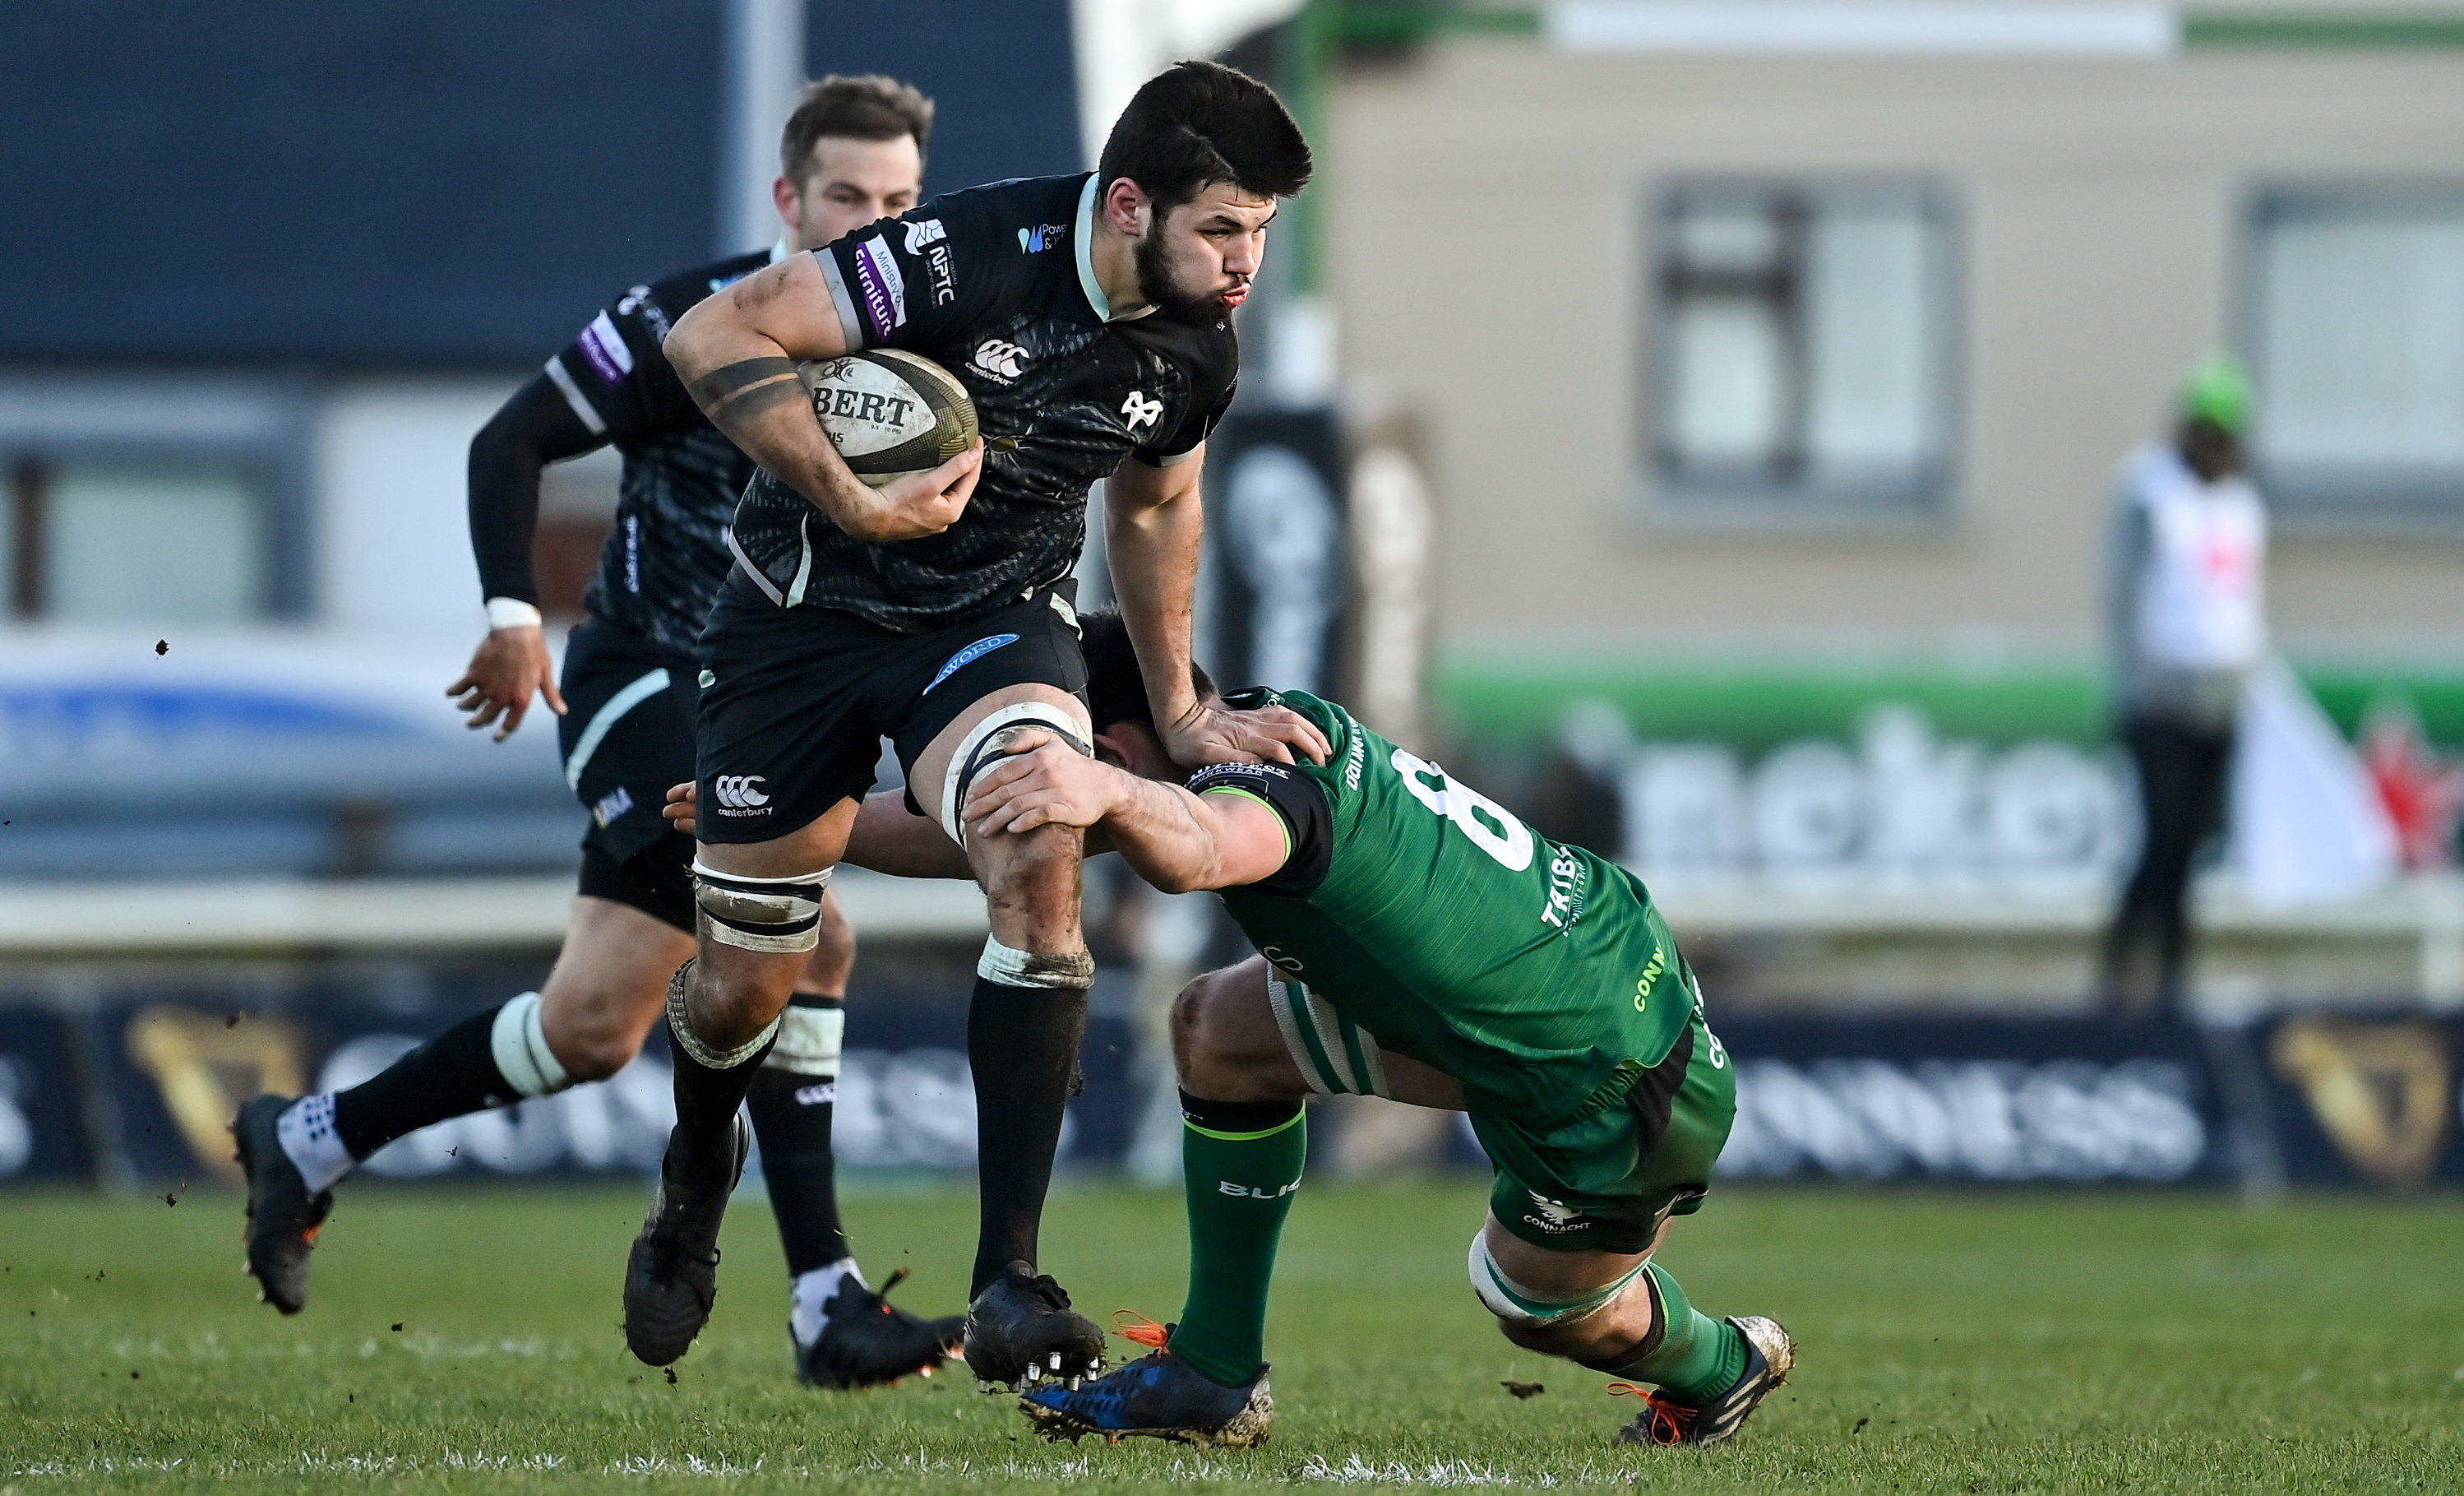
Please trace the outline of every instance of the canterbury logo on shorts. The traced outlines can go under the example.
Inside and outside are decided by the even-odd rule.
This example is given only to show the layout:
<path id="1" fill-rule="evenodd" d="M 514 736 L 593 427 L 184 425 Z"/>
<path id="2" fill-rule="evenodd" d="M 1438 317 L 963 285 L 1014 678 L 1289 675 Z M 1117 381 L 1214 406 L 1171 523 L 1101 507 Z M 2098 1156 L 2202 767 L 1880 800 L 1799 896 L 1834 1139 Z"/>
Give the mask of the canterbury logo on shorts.
<path id="1" fill-rule="evenodd" d="M 766 781 L 764 775 L 720 775 L 714 782 L 714 793 L 718 804 L 718 814 L 722 815 L 746 816 L 769 815 L 770 796 L 759 787 Z"/>

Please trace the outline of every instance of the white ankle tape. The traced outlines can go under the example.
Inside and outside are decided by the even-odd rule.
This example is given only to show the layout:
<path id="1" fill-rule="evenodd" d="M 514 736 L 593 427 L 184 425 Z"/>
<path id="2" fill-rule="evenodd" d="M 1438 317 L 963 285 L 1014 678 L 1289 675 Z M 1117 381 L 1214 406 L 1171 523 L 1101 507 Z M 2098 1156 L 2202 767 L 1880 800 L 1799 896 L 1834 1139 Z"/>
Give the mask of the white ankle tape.
<path id="1" fill-rule="evenodd" d="M 1091 987 L 1095 972 L 1093 957 L 1085 951 L 1067 953 L 1038 953 L 1019 950 L 1001 944 L 997 937 L 988 937 L 979 962 L 979 974 L 985 979 L 1004 985 L 1030 988 L 1085 990 Z"/>
<path id="2" fill-rule="evenodd" d="M 804 1006 L 794 1002 L 781 1016 L 777 1042 L 763 1067 L 818 1079 L 835 1079 L 839 1072 L 846 1017 L 843 1008 L 837 1006 Z"/>
<path id="3" fill-rule="evenodd" d="M 715 942 L 754 951 L 771 953 L 803 953 L 816 949 L 823 899 L 832 869 L 781 878 L 759 878 L 716 872 L 696 860 L 693 866 L 695 899 L 702 929 Z"/>
<path id="4" fill-rule="evenodd" d="M 541 1097 L 563 1090 L 572 1083 L 569 1075 L 552 1052 L 544 1037 L 541 994 L 533 991 L 517 996 L 500 1007 L 491 1029 L 492 1057 L 502 1078 L 523 1098 Z"/>
<path id="5" fill-rule="evenodd" d="M 1600 1311 L 1619 1298 L 1648 1264 L 1640 1264 L 1604 1287 L 1570 1301 L 1555 1299 L 1513 1281 L 1499 1268 L 1487 1247 L 1485 1229 L 1472 1239 L 1468 1266 L 1472 1284 L 1485 1306 L 1501 1320 L 1513 1325 L 1535 1328 L 1574 1323 Z"/>
<path id="6" fill-rule="evenodd" d="M 963 848 L 968 840 L 961 812 L 977 776 L 1014 751 L 1017 738 L 1033 729 L 1051 731 L 1081 755 L 1091 756 L 1089 726 L 1072 710 L 1052 703 L 1032 701 L 1010 704 L 991 712 L 960 740 L 945 772 L 939 806 L 941 826 Z"/>
<path id="7" fill-rule="evenodd" d="M 671 1039 L 700 1064 L 709 1069 L 728 1069 L 742 1064 L 759 1051 L 780 1029 L 780 1021 L 775 1018 L 745 1043 L 724 1050 L 714 1049 L 693 1032 L 684 992 L 693 964 L 689 960 L 672 977 L 667 1004 Z"/>

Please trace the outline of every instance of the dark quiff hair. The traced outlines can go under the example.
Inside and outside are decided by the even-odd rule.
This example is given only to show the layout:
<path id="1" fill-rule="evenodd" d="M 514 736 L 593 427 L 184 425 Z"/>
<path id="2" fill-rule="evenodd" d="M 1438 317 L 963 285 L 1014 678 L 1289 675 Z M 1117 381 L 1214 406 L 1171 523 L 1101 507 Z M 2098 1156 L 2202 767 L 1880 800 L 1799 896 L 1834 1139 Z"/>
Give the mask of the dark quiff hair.
<path id="1" fill-rule="evenodd" d="M 1155 205 L 1158 214 L 1192 200 L 1215 183 L 1229 183 L 1245 192 L 1267 197 L 1290 197 L 1306 187 L 1313 170 L 1310 151 L 1298 126 L 1273 90 L 1250 76 L 1209 60 L 1181 61 L 1142 85 L 1115 123 L 1101 153 L 1099 192 L 1109 192 L 1116 180 L 1130 178 Z"/>
<path id="2" fill-rule="evenodd" d="M 804 84 L 799 103 L 782 129 L 781 147 L 781 174 L 801 186 L 810 168 L 813 146 L 823 137 L 886 142 L 912 135 L 921 159 L 928 145 L 936 107 L 932 100 L 913 86 L 883 75 L 830 76 Z"/>
<path id="3" fill-rule="evenodd" d="M 1141 668 L 1126 625 L 1117 612 L 1107 610 L 1080 614 L 1082 646 L 1088 671 L 1087 693 L 1093 728 L 1098 734 L 1125 722 L 1155 731 L 1151 703 L 1147 697 Z M 1212 678 L 1193 660 L 1191 667 L 1191 686 L 1201 701 L 1220 695 Z"/>

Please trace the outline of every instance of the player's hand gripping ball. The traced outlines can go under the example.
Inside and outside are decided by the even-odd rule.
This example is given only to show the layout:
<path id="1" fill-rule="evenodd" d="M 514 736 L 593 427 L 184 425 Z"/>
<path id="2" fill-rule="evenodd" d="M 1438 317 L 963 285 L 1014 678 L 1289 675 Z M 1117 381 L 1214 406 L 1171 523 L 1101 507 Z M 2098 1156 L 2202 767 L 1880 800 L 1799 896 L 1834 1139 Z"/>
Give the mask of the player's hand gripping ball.
<path id="1" fill-rule="evenodd" d="M 853 475 L 875 489 L 911 474 L 930 472 L 962 454 L 978 437 L 978 414 L 962 383 L 929 359 L 898 349 L 882 347 L 798 365 L 798 375 L 810 396 L 820 424 Z"/>

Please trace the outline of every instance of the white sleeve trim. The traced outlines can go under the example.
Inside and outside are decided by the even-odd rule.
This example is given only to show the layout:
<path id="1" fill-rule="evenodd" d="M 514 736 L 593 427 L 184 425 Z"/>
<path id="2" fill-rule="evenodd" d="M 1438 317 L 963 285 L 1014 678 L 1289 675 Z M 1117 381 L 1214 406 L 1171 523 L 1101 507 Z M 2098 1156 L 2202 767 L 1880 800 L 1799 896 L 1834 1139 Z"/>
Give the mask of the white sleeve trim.
<path id="1" fill-rule="evenodd" d="M 812 252 L 819 263 L 825 283 L 842 324 L 847 352 L 854 352 L 866 346 L 856 304 L 846 284 L 834 256 L 825 249 Z"/>
<path id="2" fill-rule="evenodd" d="M 561 364 L 560 355 L 547 361 L 544 371 L 565 398 L 570 408 L 592 435 L 605 435 L 607 429 L 605 420 L 590 403 Z"/>

